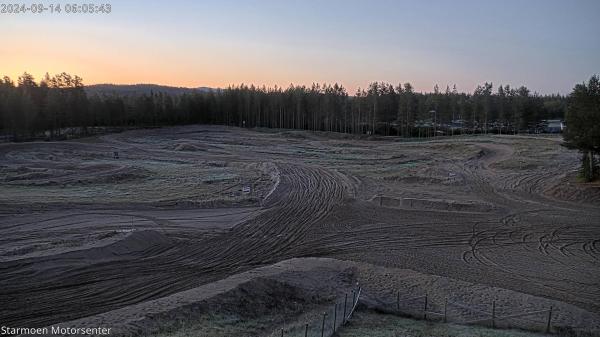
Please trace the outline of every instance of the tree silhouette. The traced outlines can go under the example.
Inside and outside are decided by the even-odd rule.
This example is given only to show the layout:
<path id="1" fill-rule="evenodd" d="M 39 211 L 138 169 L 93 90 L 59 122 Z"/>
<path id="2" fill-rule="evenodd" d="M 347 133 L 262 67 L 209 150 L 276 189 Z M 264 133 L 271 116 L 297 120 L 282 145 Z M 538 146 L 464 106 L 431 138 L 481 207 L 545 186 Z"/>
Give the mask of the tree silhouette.
<path id="1" fill-rule="evenodd" d="M 596 175 L 595 162 L 595 156 L 600 152 L 600 80 L 597 75 L 591 77 L 588 83 L 577 84 L 573 90 L 569 97 L 568 110 L 566 117 L 567 128 L 564 137 L 567 146 L 573 148 L 580 150 L 583 154 L 582 159 L 582 173 L 584 178 L 588 181 L 593 180 Z"/>
<path id="2" fill-rule="evenodd" d="M 143 86 L 151 90 L 118 92 L 87 93 L 80 77 L 64 73 L 51 76 L 47 74 L 38 84 L 30 74 L 24 73 L 15 84 L 7 76 L 0 81 L 0 132 L 15 139 L 38 138 L 62 138 L 85 134 L 96 127 L 143 127 L 197 123 L 218 124 L 251 128 L 258 127 L 295 129 L 362 134 L 392 135 L 405 137 L 432 136 L 438 131 L 454 134 L 456 127 L 453 121 L 460 120 L 457 133 L 497 132 L 501 133 L 527 131 L 541 119 L 563 118 L 567 106 L 565 97 L 559 95 L 541 96 L 524 87 L 515 90 L 506 85 L 493 94 L 491 82 L 477 87 L 473 94 L 461 93 L 448 85 L 443 93 L 436 84 L 432 93 L 417 93 L 409 82 L 395 86 L 384 82 L 373 82 L 365 89 L 358 89 L 352 97 L 341 84 L 313 84 L 309 86 L 290 85 L 286 89 L 277 86 L 270 88 L 244 84 L 223 89 L 196 91 L 190 89 L 183 92 L 161 91 L 161 86 Z"/>

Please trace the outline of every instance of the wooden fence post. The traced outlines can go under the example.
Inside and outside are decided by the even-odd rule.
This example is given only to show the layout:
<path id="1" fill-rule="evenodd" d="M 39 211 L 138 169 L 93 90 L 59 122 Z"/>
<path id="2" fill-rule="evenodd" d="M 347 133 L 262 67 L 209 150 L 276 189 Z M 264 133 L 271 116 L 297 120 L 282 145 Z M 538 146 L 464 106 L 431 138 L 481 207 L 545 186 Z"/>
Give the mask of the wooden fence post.
<path id="1" fill-rule="evenodd" d="M 428 297 L 426 293 L 425 297 L 424 302 L 423 319 L 426 320 L 427 318 L 427 313 L 428 301 Z"/>
<path id="2" fill-rule="evenodd" d="M 348 295 L 346 292 L 345 297 L 344 304 L 343 317 L 342 324 L 345 324 L 346 320 L 346 313 L 347 299 Z"/>
<path id="3" fill-rule="evenodd" d="M 550 308 L 548 316 L 547 324 L 546 329 L 546 333 L 550 333 L 551 327 L 551 323 L 553 307 L 551 305 Z"/>
<path id="4" fill-rule="evenodd" d="M 447 308 L 448 300 L 449 299 L 445 298 L 444 309 L 444 315 L 443 322 L 446 323 L 447 323 Z"/>
<path id="5" fill-rule="evenodd" d="M 282 327 L 281 332 L 281 337 L 284 337 L 284 330 Z"/>
<path id="6" fill-rule="evenodd" d="M 307 337 L 308 335 L 308 323 L 306 323 L 305 326 L 305 332 L 304 337 Z"/>
<path id="7" fill-rule="evenodd" d="M 322 328 L 321 333 L 321 337 L 324 337 L 325 322 L 327 314 L 325 311 L 323 314 Z"/>
<path id="8" fill-rule="evenodd" d="M 397 309 L 399 312 L 400 308 L 400 291 L 398 291 L 397 294 Z"/>
<path id="9" fill-rule="evenodd" d="M 495 328 L 495 319 L 496 313 L 495 315 L 496 309 L 496 302 L 497 301 L 493 300 L 492 307 L 492 328 Z"/>
<path id="10" fill-rule="evenodd" d="M 335 303 L 334 310 L 334 314 L 333 329 L 334 334 L 336 330 L 337 316 L 337 303 Z"/>

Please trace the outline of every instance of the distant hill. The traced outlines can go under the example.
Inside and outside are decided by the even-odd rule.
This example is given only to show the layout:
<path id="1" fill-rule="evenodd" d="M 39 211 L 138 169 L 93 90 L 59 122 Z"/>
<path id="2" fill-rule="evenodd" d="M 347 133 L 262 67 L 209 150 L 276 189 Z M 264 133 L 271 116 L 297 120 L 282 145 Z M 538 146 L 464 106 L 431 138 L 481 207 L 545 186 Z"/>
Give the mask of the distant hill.
<path id="1" fill-rule="evenodd" d="M 86 85 L 85 89 L 88 94 L 110 95 L 114 94 L 128 96 L 133 96 L 160 92 L 173 95 L 178 95 L 186 93 L 201 92 L 205 92 L 212 91 L 217 89 L 206 87 L 191 88 L 167 86 L 152 84 L 138 84 L 128 85 L 106 84 L 95 84 L 93 85 Z"/>

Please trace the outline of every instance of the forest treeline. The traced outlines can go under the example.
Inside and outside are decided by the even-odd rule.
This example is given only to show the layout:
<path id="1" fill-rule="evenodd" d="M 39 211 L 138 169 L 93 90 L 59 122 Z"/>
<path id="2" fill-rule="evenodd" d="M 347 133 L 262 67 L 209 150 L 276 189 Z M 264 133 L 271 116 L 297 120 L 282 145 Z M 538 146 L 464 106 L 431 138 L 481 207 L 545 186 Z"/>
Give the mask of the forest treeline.
<path id="1" fill-rule="evenodd" d="M 455 87 L 442 90 L 435 86 L 433 92 L 425 93 L 416 92 L 410 83 L 396 85 L 380 82 L 375 82 L 351 95 L 339 84 L 266 88 L 244 85 L 234 86 L 224 89 L 207 90 L 176 95 L 159 92 L 137 95 L 113 94 L 87 94 L 81 77 L 63 73 L 52 76 L 47 75 L 38 82 L 29 73 L 24 73 L 16 82 L 5 76 L 0 82 L 0 133 L 17 140 L 38 137 L 59 138 L 68 129 L 77 129 L 84 133 L 89 127 L 141 127 L 200 123 L 250 127 L 282 128 L 405 136 L 414 136 L 447 130 L 474 133 L 531 131 L 540 120 L 564 117 L 567 105 L 566 97 L 559 95 L 538 95 L 525 87 L 513 88 L 507 85 L 494 88 L 490 82 L 479 85 L 473 93 L 459 93 Z"/>

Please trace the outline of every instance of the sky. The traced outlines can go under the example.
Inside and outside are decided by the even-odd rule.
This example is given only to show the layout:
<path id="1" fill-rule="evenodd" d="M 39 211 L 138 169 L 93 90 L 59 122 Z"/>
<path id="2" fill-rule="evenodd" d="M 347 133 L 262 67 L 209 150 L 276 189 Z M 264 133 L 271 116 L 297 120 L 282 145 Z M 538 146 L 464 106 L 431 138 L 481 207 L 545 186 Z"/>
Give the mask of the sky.
<path id="1" fill-rule="evenodd" d="M 455 84 L 459 91 L 470 92 L 481 83 L 523 85 L 542 94 L 557 93 L 568 94 L 575 85 L 600 72 L 600 0 L 527 0 L 477 1 L 473 0 L 419 1 L 354 0 L 142 1 L 85 0 L 80 3 L 111 3 L 111 14 L 31 14 L 0 14 L 0 76 L 7 75 L 15 79 L 26 70 L 38 79 L 48 72 L 53 75 L 62 71 L 81 76 L 86 84 L 109 83 L 124 84 L 147 83 L 192 87 L 224 87 L 241 83 L 285 87 L 291 84 L 342 83 L 351 94 L 373 81 L 383 81 L 395 84 L 409 82 L 419 91 L 432 91 L 435 84 L 444 89 Z M 40 1 L 46 4 L 64 2 Z"/>

